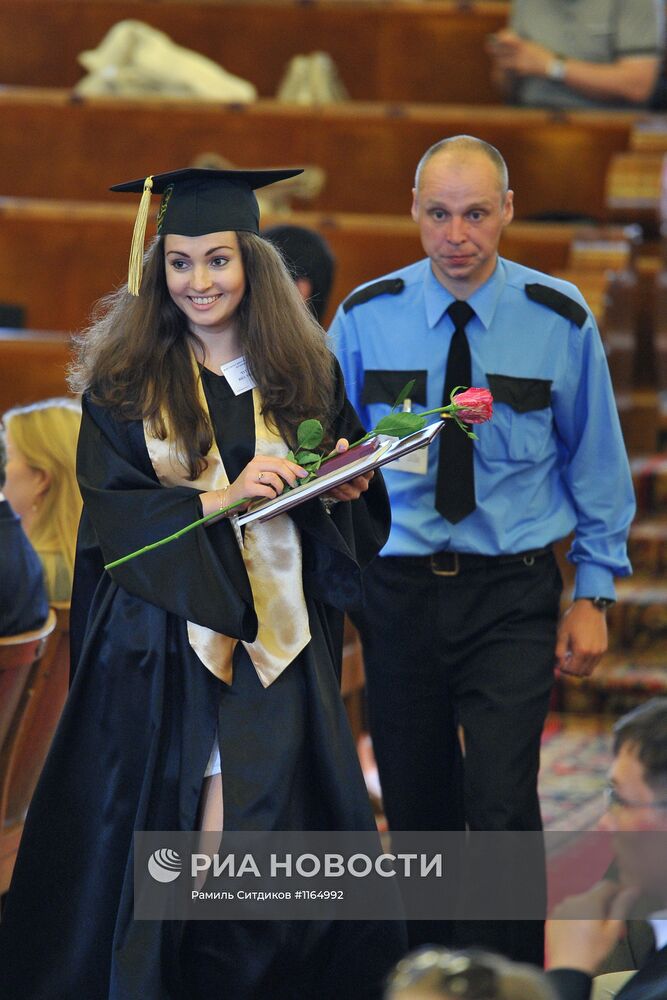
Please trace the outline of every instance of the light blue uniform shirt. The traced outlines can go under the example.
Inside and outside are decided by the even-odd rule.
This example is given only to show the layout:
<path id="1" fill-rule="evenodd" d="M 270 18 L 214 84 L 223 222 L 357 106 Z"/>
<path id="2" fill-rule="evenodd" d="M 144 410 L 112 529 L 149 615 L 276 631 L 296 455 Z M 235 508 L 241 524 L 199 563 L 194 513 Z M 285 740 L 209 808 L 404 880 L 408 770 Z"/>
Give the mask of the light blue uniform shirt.
<path id="1" fill-rule="evenodd" d="M 575 596 L 614 596 L 613 577 L 631 573 L 625 543 L 635 507 L 632 483 L 603 346 L 594 319 L 574 285 L 500 258 L 492 277 L 468 299 L 476 314 L 466 328 L 471 353 L 473 386 L 488 387 L 493 381 L 498 391 L 492 421 L 474 428 L 480 440 L 474 442 L 476 510 L 453 526 L 434 507 L 439 440 L 429 448 L 427 475 L 395 470 L 389 465 L 383 469 L 392 504 L 392 530 L 381 555 L 423 555 L 442 550 L 491 555 L 514 553 L 541 547 L 576 532 L 568 557 L 576 566 Z M 381 294 L 345 312 L 339 307 L 330 332 L 344 373 L 349 396 L 368 430 L 388 411 L 403 385 L 418 372 L 426 393 L 421 399 L 415 386 L 414 412 L 442 405 L 446 363 L 454 325 L 445 311 L 454 297 L 435 279 L 428 258 L 385 276 L 405 281 L 400 294 Z M 523 287 L 531 282 L 551 286 L 585 307 L 587 319 L 581 328 L 550 308 L 529 299 Z M 463 433 L 451 422 L 442 433 Z"/>

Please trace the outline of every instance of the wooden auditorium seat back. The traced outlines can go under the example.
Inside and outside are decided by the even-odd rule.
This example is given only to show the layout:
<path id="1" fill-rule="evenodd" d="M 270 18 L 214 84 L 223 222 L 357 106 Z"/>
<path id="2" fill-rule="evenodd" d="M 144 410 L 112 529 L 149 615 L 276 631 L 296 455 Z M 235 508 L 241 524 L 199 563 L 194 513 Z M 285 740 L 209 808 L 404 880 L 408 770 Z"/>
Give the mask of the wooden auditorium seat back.
<path id="1" fill-rule="evenodd" d="M 39 629 L 13 636 L 0 638 L 0 893 L 6 891 L 10 879 L 22 824 L 18 827 L 7 825 L 5 818 L 11 779 L 16 758 L 16 749 L 21 737 L 24 719 L 29 711 L 34 687 L 43 661 L 46 657 L 56 628 L 56 612 L 51 609 L 44 625 Z"/>
<path id="2" fill-rule="evenodd" d="M 357 100 L 322 106 L 285 105 L 271 98 L 244 105 L 182 100 L 103 98 L 74 99 L 67 89 L 4 86 L 0 90 L 0 135 L 11 137 L 11 153 L 3 160 L 2 195 L 9 198 L 42 196 L 53 199 L 107 200 L 121 206 L 123 199 L 107 190 L 120 178 L 145 176 L 147 147 L 153 172 L 190 162 L 203 154 L 243 150 L 243 161 L 236 166 L 268 166 L 278 163 L 317 166 L 326 172 L 326 183 L 314 198 L 294 208 L 331 212 L 408 214 L 415 167 L 424 150 L 441 137 L 467 131 L 499 147 L 506 157 L 511 183 L 516 192 L 515 214 L 523 218 L 581 217 L 605 222 L 604 180 L 612 155 L 627 150 L 632 128 L 641 113 L 613 111 L 571 111 L 555 113 L 549 110 L 488 105 L 367 102 Z M 572 183 L 573 163 L 576 167 L 576 184 Z"/>
<path id="3" fill-rule="evenodd" d="M 0 198 L 0 299 L 21 302 L 26 308 L 26 330 L 0 329 L 0 413 L 17 404 L 67 393 L 66 370 L 71 359 L 72 343 L 68 333 L 86 328 L 94 302 L 125 280 L 132 228 L 137 206 L 43 198 Z M 318 230 L 330 244 L 337 262 L 325 327 L 329 323 L 336 307 L 357 285 L 418 260 L 424 255 L 417 227 L 408 214 L 409 190 L 402 215 L 307 211 L 294 211 L 286 215 L 262 215 L 263 226 L 286 222 Z M 637 252 L 637 227 L 536 222 L 517 219 L 503 232 L 501 255 L 549 273 L 564 269 L 618 269 L 620 260 L 634 262 Z M 64 258 L 69 266 L 59 271 L 57 309 L 51 293 L 52 275 Z M 148 240 L 154 234 L 154 210 L 149 221 Z M 26 258 L 32 260 L 29 270 L 22 264 Z M 576 259 L 569 259 L 576 243 Z"/>
<path id="4" fill-rule="evenodd" d="M 664 213 L 665 165 L 666 157 L 663 151 L 632 150 L 614 153 L 610 159 L 605 180 L 605 197 L 609 221 L 640 223 L 646 237 L 655 237 L 659 233 L 661 218 Z"/>
<path id="5" fill-rule="evenodd" d="M 425 101 L 495 103 L 499 97 L 491 81 L 490 63 L 484 48 L 486 36 L 506 26 L 510 4 L 487 0 L 462 3 L 445 0 L 384 3 L 368 0 L 342 3 L 332 0 L 304 3 L 300 0 L 225 0 L 224 5 L 208 0 L 94 0 L 4 0 L 0 6 L 0 60 L 2 83 L 22 86 L 71 87 L 85 74 L 77 58 L 80 52 L 97 48 L 108 31 L 122 19 L 133 18 L 165 33 L 176 43 L 210 58 L 227 70 L 253 83 L 264 98 L 275 94 L 291 57 L 299 53 L 325 50 L 334 60 L 351 98 L 358 100 Z M 30 44 L 16 45 L 14 39 L 30 38 Z M 58 58 L 54 58 L 54 38 L 58 39 Z"/>
<path id="6" fill-rule="evenodd" d="M 70 607 L 68 602 L 53 602 L 52 607 L 56 615 L 56 625 L 45 652 L 30 683 L 30 697 L 15 739 L 11 773 L 9 777 L 5 807 L 5 822 L 10 825 L 23 822 L 30 801 L 47 755 L 68 692 L 70 660 L 69 621 Z"/>
<path id="7" fill-rule="evenodd" d="M 0 759 L 4 760 L 5 749 L 9 740 L 17 709 L 25 693 L 34 668 L 44 654 L 49 636 L 55 628 L 55 612 L 50 612 L 46 622 L 39 629 L 6 637 L 0 637 Z"/>

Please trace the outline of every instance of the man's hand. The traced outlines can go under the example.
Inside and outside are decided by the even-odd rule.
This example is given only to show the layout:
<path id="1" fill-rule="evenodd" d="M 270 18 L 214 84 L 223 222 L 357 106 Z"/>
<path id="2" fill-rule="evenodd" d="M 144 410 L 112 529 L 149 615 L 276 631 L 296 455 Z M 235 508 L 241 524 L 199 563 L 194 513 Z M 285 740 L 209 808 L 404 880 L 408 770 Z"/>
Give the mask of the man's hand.
<path id="1" fill-rule="evenodd" d="M 513 74 L 517 76 L 531 76 L 546 77 L 548 69 L 555 56 L 553 52 L 538 43 L 524 39 L 509 29 L 504 29 L 496 33 L 487 44 L 487 51 L 492 57 L 494 61 L 494 68 L 503 73 Z"/>
<path id="2" fill-rule="evenodd" d="M 328 496 L 334 499 L 344 501 L 358 499 L 362 494 L 368 490 L 369 484 L 374 475 L 374 471 L 358 476 L 348 482 L 337 487 L 329 491 Z"/>
<path id="3" fill-rule="evenodd" d="M 591 674 L 607 649 L 608 643 L 607 626 L 604 612 L 595 608 L 589 600 L 579 599 L 574 602 L 563 615 L 559 624 L 555 652 L 555 665 L 562 673 L 585 677 Z"/>
<path id="4" fill-rule="evenodd" d="M 587 892 L 567 898 L 555 908 L 546 923 L 546 952 L 548 959 L 547 968 L 571 968 L 593 975 L 621 936 L 625 927 L 625 920 L 638 895 L 638 890 L 633 888 L 623 888 L 613 882 L 603 880 Z"/>
<path id="5" fill-rule="evenodd" d="M 659 58 L 652 54 L 640 54 L 620 58 L 608 63 L 593 62 L 571 58 L 566 59 L 566 82 L 568 88 L 596 100 L 643 104 L 649 101 L 661 68 Z M 491 36 L 486 43 L 486 50 L 492 60 L 492 79 L 506 91 L 516 79 L 531 76 L 547 79 L 551 65 L 559 55 L 536 42 L 522 38 L 510 29 L 504 29 Z"/>

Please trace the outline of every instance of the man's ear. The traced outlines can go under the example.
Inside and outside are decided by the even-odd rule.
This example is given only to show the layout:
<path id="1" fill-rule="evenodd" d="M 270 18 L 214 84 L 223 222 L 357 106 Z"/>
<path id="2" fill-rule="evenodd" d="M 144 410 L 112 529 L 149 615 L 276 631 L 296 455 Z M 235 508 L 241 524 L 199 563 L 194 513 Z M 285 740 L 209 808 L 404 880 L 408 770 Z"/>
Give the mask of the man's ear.
<path id="1" fill-rule="evenodd" d="M 508 190 L 505 197 L 503 208 L 503 225 L 506 226 L 511 222 L 514 216 L 513 192 L 512 190 Z"/>
<path id="2" fill-rule="evenodd" d="M 312 282 L 308 277 L 300 276 L 295 279 L 295 284 L 303 300 L 307 301 L 312 297 L 313 291 L 313 286 Z"/>
<path id="3" fill-rule="evenodd" d="M 418 222 L 418 192 L 416 188 L 412 188 L 412 197 L 411 216 L 414 222 Z"/>

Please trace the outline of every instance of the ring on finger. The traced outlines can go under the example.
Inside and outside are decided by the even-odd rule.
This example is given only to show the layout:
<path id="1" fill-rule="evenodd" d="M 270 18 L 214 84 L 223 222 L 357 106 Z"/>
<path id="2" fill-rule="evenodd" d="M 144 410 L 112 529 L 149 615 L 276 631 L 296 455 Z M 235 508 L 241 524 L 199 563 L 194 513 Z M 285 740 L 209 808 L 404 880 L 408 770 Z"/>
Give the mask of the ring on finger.
<path id="1" fill-rule="evenodd" d="M 262 472 L 260 472 L 257 478 L 257 481 L 260 482 L 263 480 L 264 473 Z"/>

